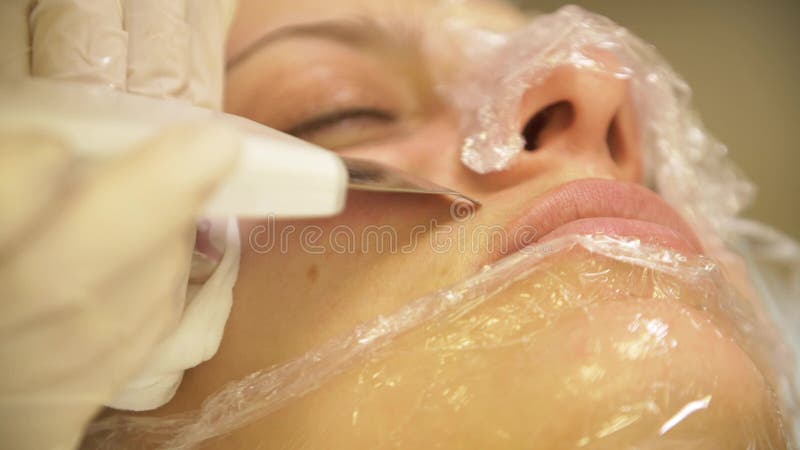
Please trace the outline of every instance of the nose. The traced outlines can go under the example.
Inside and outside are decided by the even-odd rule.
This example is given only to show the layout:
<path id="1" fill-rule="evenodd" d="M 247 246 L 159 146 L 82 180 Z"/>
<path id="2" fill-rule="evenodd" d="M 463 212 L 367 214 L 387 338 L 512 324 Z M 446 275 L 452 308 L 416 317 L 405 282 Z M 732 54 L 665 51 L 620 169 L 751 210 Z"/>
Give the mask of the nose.
<path id="1" fill-rule="evenodd" d="M 524 150 L 517 155 L 506 170 L 481 174 L 472 171 L 460 162 L 461 135 L 457 132 L 458 118 L 446 115 L 430 121 L 399 143 L 390 143 L 373 147 L 345 152 L 354 156 L 376 160 L 421 176 L 468 194 L 480 196 L 516 186 L 530 180 L 548 175 L 559 175 L 554 178 L 599 177 L 635 182 L 641 182 L 642 162 L 638 129 L 629 80 L 616 75 L 622 68 L 613 55 L 602 50 L 586 54 L 596 63 L 596 67 L 569 65 L 558 66 L 524 92 L 519 101 L 514 126 L 525 141 Z M 461 114 L 477 114 L 479 111 L 461 111 Z"/>
<path id="2" fill-rule="evenodd" d="M 519 105 L 518 129 L 525 142 L 524 151 L 517 155 L 507 170 L 486 175 L 486 182 L 497 188 L 504 188 L 520 183 L 549 171 L 565 170 L 574 171 L 579 170 L 587 176 L 595 176 L 635 182 L 642 181 L 642 161 L 640 139 L 629 79 L 620 75 L 622 67 L 614 56 L 603 51 L 585 52 L 596 63 L 587 67 L 583 65 L 565 65 L 554 68 L 542 81 L 534 84 L 524 94 Z"/>

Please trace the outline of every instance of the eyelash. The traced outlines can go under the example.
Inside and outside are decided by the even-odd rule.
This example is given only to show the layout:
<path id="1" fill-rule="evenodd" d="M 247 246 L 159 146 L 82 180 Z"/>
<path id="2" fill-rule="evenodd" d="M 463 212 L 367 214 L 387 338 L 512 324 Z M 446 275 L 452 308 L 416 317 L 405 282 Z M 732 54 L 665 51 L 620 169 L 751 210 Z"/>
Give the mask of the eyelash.
<path id="1" fill-rule="evenodd" d="M 362 119 L 375 120 L 383 122 L 392 122 L 396 120 L 396 116 L 388 111 L 370 108 L 352 108 L 319 115 L 303 122 L 289 129 L 287 133 L 294 136 L 301 136 L 313 134 L 352 119 Z"/>

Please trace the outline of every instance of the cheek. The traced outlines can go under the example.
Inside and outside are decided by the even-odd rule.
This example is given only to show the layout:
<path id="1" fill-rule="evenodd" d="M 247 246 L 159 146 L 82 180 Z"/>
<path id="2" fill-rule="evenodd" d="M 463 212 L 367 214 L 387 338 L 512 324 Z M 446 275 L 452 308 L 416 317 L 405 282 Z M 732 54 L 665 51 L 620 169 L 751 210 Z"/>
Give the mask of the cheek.
<path id="1" fill-rule="evenodd" d="M 652 292 L 666 288 L 689 301 L 696 293 L 694 287 L 666 286 L 667 280 L 636 276 L 636 271 L 625 265 L 608 265 L 606 282 L 586 283 L 585 271 L 593 267 L 591 259 L 564 259 L 507 289 L 495 298 L 440 320 L 430 321 L 393 340 L 388 346 L 349 367 L 341 375 L 265 420 L 241 431 L 256 437 L 268 436 L 275 442 L 292 440 L 301 435 L 310 448 L 377 448 L 388 444 L 410 448 L 429 448 L 441 444 L 443 448 L 515 448 L 519 447 L 564 448 L 583 442 L 590 448 L 627 448 L 635 443 L 703 442 L 702 448 L 736 448 L 755 438 L 760 448 L 783 448 L 778 418 L 765 381 L 748 356 L 702 313 L 663 298 L 654 298 Z M 618 287 L 631 284 L 631 280 L 645 280 L 630 291 L 630 297 L 644 297 L 637 301 L 620 297 Z M 677 421 L 669 421 L 688 406 L 703 404 Z M 668 435 L 662 436 L 663 426 L 671 423 Z"/>
<path id="2" fill-rule="evenodd" d="M 387 227 L 398 233 L 407 232 L 418 226 L 429 226 L 432 221 L 442 223 L 448 220 L 450 208 L 453 198 L 445 195 L 415 194 L 370 192 L 349 190 L 345 210 L 341 215 L 318 222 L 321 227 L 328 229 L 339 226 L 345 226 L 358 232 L 362 232 L 367 227 Z"/>

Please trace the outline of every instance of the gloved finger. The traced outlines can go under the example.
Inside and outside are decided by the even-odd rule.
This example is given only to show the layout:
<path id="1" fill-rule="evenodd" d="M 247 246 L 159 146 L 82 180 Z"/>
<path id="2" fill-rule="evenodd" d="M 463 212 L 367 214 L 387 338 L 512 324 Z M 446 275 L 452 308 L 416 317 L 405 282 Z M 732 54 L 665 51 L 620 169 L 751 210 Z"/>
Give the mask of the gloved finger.
<path id="1" fill-rule="evenodd" d="M 14 371 L 0 374 L 0 392 L 15 393 L 34 391 L 44 386 L 79 382 L 75 378 L 83 378 L 101 371 L 105 360 L 115 361 L 111 371 L 93 382 L 91 391 L 99 393 L 103 398 L 89 400 L 100 402 L 108 400 L 113 393 L 113 388 L 120 385 L 133 375 L 148 352 L 169 330 L 174 329 L 180 317 L 188 279 L 190 247 L 188 239 L 179 237 L 163 243 L 146 258 L 131 264 L 128 270 L 106 280 L 73 304 L 66 307 L 42 311 L 34 320 L 11 324 L 0 328 L 3 344 L 0 348 L 0 361 L 7 367 L 15 367 Z M 64 268 L 62 272 L 69 273 L 72 268 Z"/>
<path id="2" fill-rule="evenodd" d="M 92 302 L 82 307 L 44 317 L 34 326 L 24 327 L 9 335 L 3 335 L 4 345 L 0 350 L 0 362 L 16 369 L 0 375 L 0 396 L 1 434 L 6 444 L 20 442 L 10 448 L 62 448 L 63 443 L 79 438 L 71 435 L 83 428 L 102 405 L 110 400 L 117 389 L 135 374 L 152 349 L 174 322 L 169 310 L 174 296 L 183 294 L 186 250 L 186 240 L 165 245 L 158 254 L 116 283 L 110 282 L 105 291 L 97 293 Z"/>
<path id="3" fill-rule="evenodd" d="M 234 0 L 187 0 L 187 20 L 190 31 L 189 76 L 189 88 L 187 94 L 188 99 L 196 105 L 216 110 L 221 108 L 222 102 L 224 67 L 224 54 L 225 42 L 228 28 L 232 20 L 236 4 Z"/>
<path id="4" fill-rule="evenodd" d="M 22 239 L 26 232 L 35 229 L 35 222 L 44 220 L 45 208 L 51 205 L 64 189 L 66 174 L 70 164 L 70 154 L 59 141 L 51 137 L 32 132 L 0 133 L 0 212 L 0 252 L 8 253 L 10 246 Z"/>
<path id="5" fill-rule="evenodd" d="M 30 75 L 30 38 L 28 26 L 28 17 L 32 0 L 3 0 L 0 4 L 0 79 L 13 79 L 25 77 Z"/>
<path id="6" fill-rule="evenodd" d="M 4 448 L 19 450 L 60 449 L 71 449 L 78 448 L 87 421 L 84 417 L 93 415 L 96 408 L 89 408 L 84 405 L 77 405 L 71 397 L 59 392 L 46 392 L 10 398 L 6 397 L 0 401 L 0 434 L 3 438 Z"/>
<path id="7" fill-rule="evenodd" d="M 67 80 L 100 83 L 119 90 L 126 90 L 127 34 L 123 29 L 122 9 L 118 0 L 39 0 L 32 10 L 30 17 L 30 25 L 32 40 L 31 72 L 34 76 L 47 77 Z"/>
<path id="8" fill-rule="evenodd" d="M 7 321 L 18 322 L 46 311 L 68 306 L 131 263 L 147 255 L 164 240 L 191 225 L 204 200 L 233 167 L 238 153 L 238 136 L 226 128 L 213 127 L 177 127 L 152 140 L 139 151 L 115 161 L 93 175 L 69 201 L 60 214 L 22 251 L 17 254 L 9 267 L 0 268 L 0 297 L 15 303 L 13 317 L 7 314 L 0 318 L 0 326 Z M 55 285 L 61 294 L 53 296 Z"/>
<path id="9" fill-rule="evenodd" d="M 188 89 L 189 51 L 190 32 L 186 23 L 186 0 L 129 0 L 125 3 L 124 26 L 128 33 L 128 58 L 127 91 L 157 98 L 176 97 Z"/>

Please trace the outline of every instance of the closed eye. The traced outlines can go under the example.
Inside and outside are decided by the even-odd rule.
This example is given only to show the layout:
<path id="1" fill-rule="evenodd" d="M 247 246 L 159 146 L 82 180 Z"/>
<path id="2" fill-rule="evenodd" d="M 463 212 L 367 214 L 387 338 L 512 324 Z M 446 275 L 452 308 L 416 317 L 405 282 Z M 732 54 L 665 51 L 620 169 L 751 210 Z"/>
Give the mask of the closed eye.
<path id="1" fill-rule="evenodd" d="M 397 118 L 394 114 L 384 110 L 368 108 L 353 108 L 343 110 L 335 111 L 317 116 L 302 122 L 289 129 L 287 133 L 297 137 L 301 137 L 311 135 L 352 120 L 372 120 L 384 123 L 394 122 Z"/>

